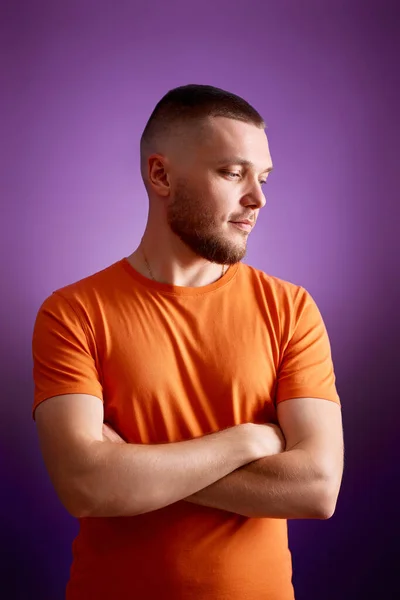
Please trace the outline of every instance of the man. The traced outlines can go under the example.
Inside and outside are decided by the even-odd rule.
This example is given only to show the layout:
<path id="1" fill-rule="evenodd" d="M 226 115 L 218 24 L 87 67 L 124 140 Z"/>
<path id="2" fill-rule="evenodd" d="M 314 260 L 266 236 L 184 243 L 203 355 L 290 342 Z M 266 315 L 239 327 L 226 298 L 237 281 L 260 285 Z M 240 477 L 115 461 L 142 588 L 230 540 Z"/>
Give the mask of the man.
<path id="1" fill-rule="evenodd" d="M 244 99 L 220 89 L 203 85 L 186 85 L 170 91 L 156 105 L 141 138 L 141 171 L 149 199 L 149 217 L 141 243 L 133 253 L 103 270 L 52 293 L 38 311 L 33 338 L 35 396 L 33 408 L 45 464 L 60 499 L 69 512 L 80 520 L 80 531 L 73 544 L 73 561 L 67 592 L 67 600 L 107 599 L 170 600 L 293 600 L 291 560 L 287 537 L 287 518 L 329 518 L 334 512 L 342 475 L 343 451 L 341 415 L 327 332 L 315 302 L 304 288 L 271 276 L 242 263 L 249 236 L 265 203 L 264 186 L 272 165 L 263 119 Z"/>

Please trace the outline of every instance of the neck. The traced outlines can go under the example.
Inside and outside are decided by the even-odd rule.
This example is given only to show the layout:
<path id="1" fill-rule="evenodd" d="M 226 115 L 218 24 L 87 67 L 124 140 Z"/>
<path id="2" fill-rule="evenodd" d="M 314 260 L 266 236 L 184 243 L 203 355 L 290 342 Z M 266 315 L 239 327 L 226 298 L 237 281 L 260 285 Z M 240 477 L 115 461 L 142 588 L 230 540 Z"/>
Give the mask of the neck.
<path id="1" fill-rule="evenodd" d="M 133 268 L 146 277 L 162 283 L 186 287 L 200 287 L 208 285 L 218 280 L 228 270 L 228 265 L 212 263 L 196 255 L 179 240 L 179 244 L 163 246 L 158 240 L 156 245 L 152 240 L 144 235 L 140 244 L 132 254 L 127 257 Z M 179 245 L 185 246 L 179 249 Z"/>

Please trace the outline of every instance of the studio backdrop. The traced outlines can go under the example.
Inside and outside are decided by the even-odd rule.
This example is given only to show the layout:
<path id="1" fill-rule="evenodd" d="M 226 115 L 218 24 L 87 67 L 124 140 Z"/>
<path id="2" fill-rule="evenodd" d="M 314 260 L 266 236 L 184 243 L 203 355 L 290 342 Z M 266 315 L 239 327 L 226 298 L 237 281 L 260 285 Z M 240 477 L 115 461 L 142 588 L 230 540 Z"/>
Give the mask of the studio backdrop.
<path id="1" fill-rule="evenodd" d="M 33 395 L 31 340 L 34 320 L 40 304 L 53 291 L 110 265 L 135 249 L 146 224 L 148 201 L 139 171 L 139 138 L 155 104 L 169 89 L 189 83 L 209 84 L 237 93 L 253 105 L 265 119 L 274 169 L 266 187 L 267 204 L 250 239 L 244 262 L 306 288 L 314 296 L 328 328 L 343 413 L 346 452 L 344 477 L 335 515 L 327 521 L 289 521 L 289 533 L 294 569 L 293 580 L 298 600 L 398 599 L 396 517 L 398 477 L 398 322 L 395 286 L 398 279 L 398 155 L 399 17 L 396 2 L 235 2 L 220 1 L 132 2 L 18 0 L 2 4 L 1 31 L 2 156 L 1 161 L 1 348 L 0 458 L 1 470 L 1 588 L 9 591 L 2 598 L 62 600 L 71 562 L 71 544 L 79 526 L 58 501 L 44 467 L 31 414 Z"/>

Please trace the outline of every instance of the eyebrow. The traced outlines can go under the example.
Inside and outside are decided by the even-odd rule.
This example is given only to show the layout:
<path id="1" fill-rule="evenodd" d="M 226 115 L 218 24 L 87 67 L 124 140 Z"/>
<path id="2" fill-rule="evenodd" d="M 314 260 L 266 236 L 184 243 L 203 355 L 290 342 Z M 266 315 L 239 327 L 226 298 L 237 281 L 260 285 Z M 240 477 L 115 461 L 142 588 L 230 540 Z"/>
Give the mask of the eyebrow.
<path id="1" fill-rule="evenodd" d="M 247 160 L 240 157 L 235 156 L 219 161 L 217 166 L 221 166 L 225 164 L 235 165 L 239 165 L 247 167 L 253 168 L 256 166 L 252 162 Z M 268 173 L 272 171 L 273 170 L 273 166 L 272 166 L 263 170 L 261 173 Z"/>

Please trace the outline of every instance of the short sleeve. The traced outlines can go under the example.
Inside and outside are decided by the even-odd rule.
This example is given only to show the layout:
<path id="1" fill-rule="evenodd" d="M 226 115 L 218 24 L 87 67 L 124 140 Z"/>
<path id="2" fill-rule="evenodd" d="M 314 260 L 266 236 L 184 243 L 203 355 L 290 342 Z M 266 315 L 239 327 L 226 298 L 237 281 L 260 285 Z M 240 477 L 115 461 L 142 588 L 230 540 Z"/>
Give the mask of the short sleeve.
<path id="1" fill-rule="evenodd" d="M 103 400 L 102 388 L 95 358 L 95 344 L 83 322 L 69 300 L 56 291 L 44 301 L 39 310 L 34 325 L 32 341 L 34 396 L 32 415 L 34 419 L 34 411 L 41 402 L 53 396 L 74 393 L 84 393 L 96 396 Z"/>
<path id="2" fill-rule="evenodd" d="M 340 400 L 336 389 L 334 369 L 332 360 L 330 343 L 325 325 L 319 309 L 311 296 L 305 289 L 300 287 L 293 302 L 288 338 L 284 348 L 282 357 L 277 376 L 276 399 L 277 404 L 285 400 L 298 397 L 310 397 L 327 399 L 340 404 Z"/>

